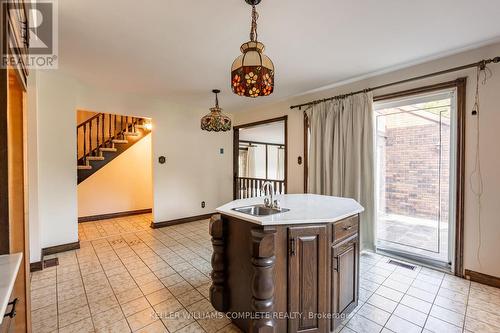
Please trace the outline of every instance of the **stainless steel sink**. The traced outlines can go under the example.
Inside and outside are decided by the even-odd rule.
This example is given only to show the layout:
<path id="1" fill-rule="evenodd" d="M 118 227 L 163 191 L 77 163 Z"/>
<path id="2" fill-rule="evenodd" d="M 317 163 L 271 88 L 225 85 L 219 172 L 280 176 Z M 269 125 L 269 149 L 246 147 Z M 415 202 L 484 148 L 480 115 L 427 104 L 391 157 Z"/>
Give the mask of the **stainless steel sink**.
<path id="1" fill-rule="evenodd" d="M 242 213 L 254 216 L 265 216 L 286 212 L 290 210 L 285 208 L 278 209 L 274 208 L 270 208 L 263 205 L 255 205 L 251 206 L 248 206 L 236 208 L 231 209 L 233 210 Z"/>

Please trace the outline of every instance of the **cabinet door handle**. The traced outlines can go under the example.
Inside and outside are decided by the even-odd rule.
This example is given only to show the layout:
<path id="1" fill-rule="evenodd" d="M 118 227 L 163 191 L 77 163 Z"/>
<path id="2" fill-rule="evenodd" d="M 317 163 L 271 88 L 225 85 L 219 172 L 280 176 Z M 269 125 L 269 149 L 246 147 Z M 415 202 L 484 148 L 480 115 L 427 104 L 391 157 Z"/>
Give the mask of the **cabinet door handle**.
<path id="1" fill-rule="evenodd" d="M 347 231 L 352 229 L 353 228 L 352 224 L 351 226 L 347 226 L 342 229 L 345 231 Z"/>
<path id="2" fill-rule="evenodd" d="M 334 257 L 334 265 L 333 270 L 337 272 L 339 271 L 339 257 L 337 256 L 338 257 Z"/>
<path id="3" fill-rule="evenodd" d="M 291 238 L 290 241 L 290 255 L 293 256 L 296 254 L 296 250 L 295 248 L 296 242 L 295 238 Z"/>
<path id="4" fill-rule="evenodd" d="M 12 306 L 12 308 L 10 312 L 5 314 L 4 317 L 8 317 L 13 318 L 16 316 L 16 306 L 18 303 L 18 298 L 16 298 L 12 301 L 7 304 Z"/>

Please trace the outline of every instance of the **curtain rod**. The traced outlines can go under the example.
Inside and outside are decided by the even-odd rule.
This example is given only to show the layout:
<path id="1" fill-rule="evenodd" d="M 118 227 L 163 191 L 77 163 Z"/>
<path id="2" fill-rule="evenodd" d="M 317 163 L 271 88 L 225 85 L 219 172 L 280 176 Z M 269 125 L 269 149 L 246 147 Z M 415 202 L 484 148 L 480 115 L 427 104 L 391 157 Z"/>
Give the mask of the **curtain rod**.
<path id="1" fill-rule="evenodd" d="M 490 59 L 484 59 L 480 61 L 473 63 L 444 70 L 424 75 L 390 83 L 349 93 L 335 96 L 327 98 L 315 100 L 310 102 L 291 106 L 290 109 L 301 108 L 305 106 L 313 105 L 318 103 L 327 101 L 346 97 L 365 92 L 368 92 L 385 88 L 392 86 L 397 85 L 441 75 L 476 67 L 482 70 L 484 70 L 487 64 L 494 63 L 500 63 L 500 56 Z"/>

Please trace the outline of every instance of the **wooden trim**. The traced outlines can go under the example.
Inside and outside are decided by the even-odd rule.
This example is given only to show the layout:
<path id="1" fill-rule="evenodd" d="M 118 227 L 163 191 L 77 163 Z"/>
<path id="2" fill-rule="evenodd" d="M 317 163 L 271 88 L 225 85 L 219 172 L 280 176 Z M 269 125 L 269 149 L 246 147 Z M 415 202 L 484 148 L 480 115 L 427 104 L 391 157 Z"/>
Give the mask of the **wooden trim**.
<path id="1" fill-rule="evenodd" d="M 7 125 L 8 103 L 7 99 L 8 85 L 8 77 L 6 69 L 0 69 L 0 255 L 10 253 L 9 224 L 9 190 L 8 185 L 9 181 L 8 174 L 8 130 Z M 5 43 L 4 34 L 2 35 L 2 45 Z"/>
<path id="2" fill-rule="evenodd" d="M 466 188 L 465 172 L 466 126 L 466 89 L 467 77 L 456 79 L 457 99 L 457 152 L 456 193 L 456 208 L 455 217 L 456 221 L 455 234 L 455 260 L 454 265 L 455 275 L 462 277 L 464 276 L 464 242 L 465 208 L 465 186 Z"/>
<path id="3" fill-rule="evenodd" d="M 57 253 L 80 249 L 80 243 L 78 240 L 77 242 L 69 243 L 50 247 L 44 248 L 42 250 L 42 262 L 44 256 L 55 254 Z"/>
<path id="4" fill-rule="evenodd" d="M 237 199 L 238 192 L 238 188 L 237 179 L 239 175 L 239 130 L 238 128 L 234 128 L 233 133 L 233 199 Z"/>
<path id="5" fill-rule="evenodd" d="M 239 175 L 239 129 L 258 126 L 275 122 L 284 121 L 284 131 L 285 141 L 284 146 L 285 150 L 284 159 L 284 170 L 285 194 L 288 193 L 288 149 L 289 151 L 288 142 L 288 115 L 278 117 L 235 126 L 233 128 L 233 194 L 233 198 L 237 199 L 238 188 L 237 187 L 237 179 Z M 266 171 L 267 173 L 267 166 Z"/>
<path id="6" fill-rule="evenodd" d="M 152 208 L 147 208 L 149 209 L 145 209 L 129 211 L 122 212 L 112 213 L 97 215 L 81 217 L 78 218 L 78 223 L 79 223 L 102 220 L 115 218 L 143 214 L 152 213 Z"/>
<path id="7" fill-rule="evenodd" d="M 306 113 L 304 111 L 304 120 L 303 124 L 304 128 L 304 150 L 303 163 L 304 177 L 303 182 L 304 180 L 304 193 L 307 193 L 308 183 L 308 164 L 309 162 L 308 157 L 309 149 L 308 145 L 309 141 L 309 126 L 310 126 L 308 118 Z"/>
<path id="8" fill-rule="evenodd" d="M 44 268 L 43 267 L 42 261 L 37 261 L 39 262 L 30 263 L 30 272 L 33 272 L 40 271 Z"/>
<path id="9" fill-rule="evenodd" d="M 252 127 L 265 124 L 281 121 L 285 121 L 286 123 L 288 116 L 287 115 L 279 117 L 263 120 L 250 123 L 242 124 L 243 125 L 234 126 L 233 129 L 239 129 L 243 128 Z"/>
<path id="10" fill-rule="evenodd" d="M 426 93 L 447 89 L 457 87 L 462 80 L 466 80 L 466 78 L 460 78 L 455 80 L 420 87 L 381 95 L 375 96 L 373 97 L 373 101 L 375 102 L 397 98 L 406 97 Z"/>
<path id="11" fill-rule="evenodd" d="M 457 115 L 457 154 L 456 158 L 457 164 L 456 177 L 456 205 L 455 218 L 456 222 L 455 231 L 455 249 L 454 274 L 459 277 L 464 277 L 464 269 L 463 265 L 464 253 L 464 204 L 465 182 L 465 141 L 466 111 L 466 86 L 467 78 L 463 77 L 455 80 L 416 88 L 387 94 L 381 95 L 374 97 L 374 101 L 379 101 L 410 96 L 442 90 L 446 89 L 455 88 L 456 90 L 457 105 L 456 109 Z"/>
<path id="12" fill-rule="evenodd" d="M 167 221 L 159 222 L 151 222 L 150 228 L 155 229 L 181 224 L 202 220 L 209 219 L 216 213 L 208 213 L 210 214 L 206 214 L 177 219 Z"/>
<path id="13" fill-rule="evenodd" d="M 500 288 L 500 277 L 497 277 L 477 272 L 466 269 L 465 270 L 465 278 L 471 281 L 479 283 L 498 288 Z"/>
<path id="14" fill-rule="evenodd" d="M 464 277 L 464 268 L 463 264 L 464 258 L 464 206 L 465 184 L 465 145 L 466 113 L 466 89 L 467 77 L 463 77 L 455 80 L 416 88 L 377 96 L 374 97 L 374 102 L 379 101 L 403 97 L 452 88 L 456 88 L 457 92 L 457 165 L 456 192 L 456 209 L 455 216 L 456 222 L 454 274 L 460 277 Z M 308 131 L 309 125 L 307 117 L 304 111 L 304 193 L 307 189 L 308 167 Z"/>
<path id="15" fill-rule="evenodd" d="M 258 145 L 275 146 L 282 147 L 286 144 L 280 144 L 264 142 L 255 141 L 245 140 L 239 140 L 240 143 L 246 143 Z"/>

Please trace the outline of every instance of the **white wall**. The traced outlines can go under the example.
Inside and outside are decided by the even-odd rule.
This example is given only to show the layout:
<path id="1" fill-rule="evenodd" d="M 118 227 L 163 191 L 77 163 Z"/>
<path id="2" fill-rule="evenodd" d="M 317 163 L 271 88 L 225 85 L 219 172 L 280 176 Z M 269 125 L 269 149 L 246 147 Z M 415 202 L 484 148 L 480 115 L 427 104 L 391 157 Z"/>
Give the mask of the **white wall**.
<path id="1" fill-rule="evenodd" d="M 152 166 L 151 133 L 143 138 L 92 175 L 88 178 L 78 185 L 78 217 L 101 215 L 106 214 L 139 210 L 152 208 L 153 204 L 152 187 Z"/>
<path id="2" fill-rule="evenodd" d="M 475 85 L 475 70 L 468 70 L 376 91 L 375 95 L 436 83 L 443 82 L 466 76 L 468 76 L 466 128 L 466 171 L 465 216 L 465 246 L 464 267 L 468 269 L 495 276 L 500 276 L 500 261 L 497 256 L 500 251 L 500 225 L 498 215 L 498 206 L 500 194 L 500 155 L 498 145 L 500 141 L 500 65 L 490 65 L 493 77 L 489 79 L 486 85 L 481 87 L 481 157 L 482 168 L 485 187 L 482 203 L 482 244 L 480 252 L 480 262 L 477 258 L 479 242 L 478 206 L 476 198 L 470 188 L 468 180 L 473 169 L 475 152 L 475 134 L 474 129 L 477 118 L 470 115 L 473 104 Z M 303 113 L 297 109 L 290 111 L 289 106 L 317 99 L 345 93 L 396 81 L 478 61 L 484 58 L 491 58 L 500 55 L 500 44 L 489 46 L 388 73 L 349 82 L 320 91 L 289 99 L 276 104 L 235 114 L 235 125 L 288 115 L 288 163 L 289 187 L 290 193 L 299 193 L 303 191 L 303 165 L 298 165 L 297 157 L 303 155 Z"/>
<path id="3" fill-rule="evenodd" d="M 213 133 L 205 132 L 200 129 L 200 118 L 209 111 L 171 104 L 166 101 L 130 94 L 120 94 L 92 89 L 57 70 L 38 72 L 39 158 L 39 223 L 41 248 L 78 241 L 77 228 L 77 206 L 75 113 L 77 109 L 153 118 L 152 144 L 153 148 L 153 190 L 154 198 L 153 207 L 154 221 L 158 222 L 191 216 L 211 213 L 218 206 L 232 199 L 232 133 Z M 158 156 L 166 155 L 167 163 L 163 165 L 158 163 Z M 206 201 L 206 208 L 201 208 L 201 201 Z M 219 153 L 220 148 L 224 148 L 224 154 Z"/>
<path id="4" fill-rule="evenodd" d="M 39 142 L 38 175 L 39 190 L 38 195 L 40 247 L 44 248 L 78 241 L 77 214 L 77 203 L 76 188 L 77 184 L 76 171 L 76 141 L 75 118 L 76 94 L 78 86 L 74 80 L 62 75 L 57 75 L 57 71 L 39 71 L 37 78 L 38 144 Z"/>
<path id="5" fill-rule="evenodd" d="M 40 261 L 41 257 L 40 237 L 39 226 L 38 193 L 38 143 L 38 124 L 37 105 L 36 72 L 30 74 L 28 81 L 28 96 L 27 119 L 27 162 L 28 168 L 27 172 L 28 176 L 28 210 L 30 253 L 30 262 L 35 262 Z"/>

